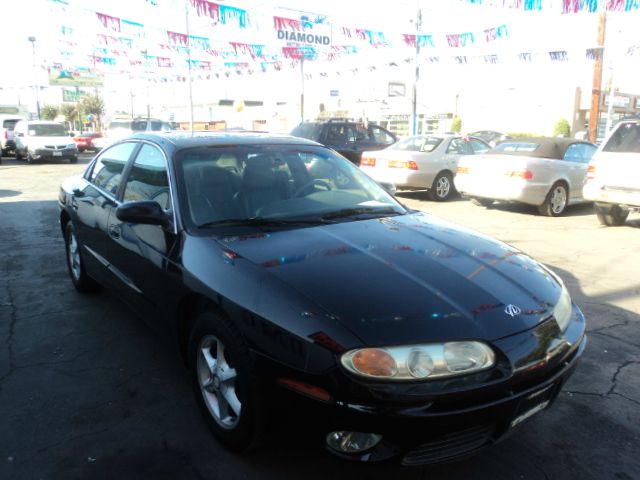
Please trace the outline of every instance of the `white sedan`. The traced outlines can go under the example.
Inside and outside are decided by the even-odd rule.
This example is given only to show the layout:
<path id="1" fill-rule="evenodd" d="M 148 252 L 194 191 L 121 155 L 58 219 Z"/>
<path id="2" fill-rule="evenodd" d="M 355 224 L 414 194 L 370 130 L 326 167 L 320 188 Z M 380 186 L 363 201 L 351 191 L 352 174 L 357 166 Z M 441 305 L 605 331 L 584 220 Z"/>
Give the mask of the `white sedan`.
<path id="1" fill-rule="evenodd" d="M 477 138 L 448 134 L 431 134 L 408 137 L 383 150 L 363 152 L 359 167 L 376 181 L 394 184 L 399 189 L 428 189 L 429 198 L 438 201 L 448 200 L 454 192 L 453 178 L 455 174 L 460 157 L 464 155 L 472 155 L 488 151 L 491 147 L 485 142 Z"/>
<path id="2" fill-rule="evenodd" d="M 472 157 L 465 157 L 459 163 L 455 180 L 455 186 L 462 195 L 471 198 L 476 205 L 490 206 L 495 200 L 519 202 L 536 206 L 541 214 L 549 216 L 557 216 L 562 214 L 568 205 L 583 202 L 582 189 L 586 179 L 588 163 L 596 150 L 596 146 L 587 142 L 569 138 L 538 138 L 510 140 L 501 143 L 485 154 Z"/>

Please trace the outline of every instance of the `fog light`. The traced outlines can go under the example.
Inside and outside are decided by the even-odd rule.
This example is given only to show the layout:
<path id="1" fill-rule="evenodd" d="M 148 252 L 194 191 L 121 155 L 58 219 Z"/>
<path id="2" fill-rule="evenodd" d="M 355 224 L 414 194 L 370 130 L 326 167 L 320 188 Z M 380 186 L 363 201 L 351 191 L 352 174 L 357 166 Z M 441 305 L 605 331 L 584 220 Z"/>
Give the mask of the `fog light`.
<path id="1" fill-rule="evenodd" d="M 336 431 L 328 434 L 326 438 L 327 445 L 334 450 L 341 453 L 359 453 L 370 449 L 377 445 L 382 439 L 382 435 L 369 433 L 342 431 Z"/>

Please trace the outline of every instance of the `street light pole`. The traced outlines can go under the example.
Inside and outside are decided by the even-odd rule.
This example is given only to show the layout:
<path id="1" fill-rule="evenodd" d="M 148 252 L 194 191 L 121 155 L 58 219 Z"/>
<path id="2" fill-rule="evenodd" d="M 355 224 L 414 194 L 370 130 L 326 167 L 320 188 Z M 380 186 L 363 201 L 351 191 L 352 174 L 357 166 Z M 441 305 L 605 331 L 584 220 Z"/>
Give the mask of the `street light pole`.
<path id="1" fill-rule="evenodd" d="M 37 116 L 40 120 L 40 112 L 39 91 L 37 79 L 36 60 L 35 48 L 36 36 L 29 36 L 27 41 L 30 41 L 32 45 L 33 71 L 33 78 L 34 88 L 36 96 L 36 106 Z"/>
<path id="2" fill-rule="evenodd" d="M 422 25 L 422 11 L 418 7 L 416 21 L 416 39 L 415 62 L 415 75 L 413 87 L 412 104 L 412 135 L 417 135 L 417 130 L 418 119 L 417 112 L 417 105 L 418 85 L 420 74 L 420 33 Z"/>

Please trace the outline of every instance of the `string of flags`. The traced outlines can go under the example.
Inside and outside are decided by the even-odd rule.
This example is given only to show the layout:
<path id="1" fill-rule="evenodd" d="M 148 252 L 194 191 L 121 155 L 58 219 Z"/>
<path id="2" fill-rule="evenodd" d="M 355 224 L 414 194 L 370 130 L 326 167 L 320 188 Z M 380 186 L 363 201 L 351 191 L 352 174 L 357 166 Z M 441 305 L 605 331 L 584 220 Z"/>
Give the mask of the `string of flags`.
<path id="1" fill-rule="evenodd" d="M 419 57 L 419 63 L 466 65 L 475 63 L 498 64 L 516 59 L 522 62 L 542 61 L 565 62 L 578 59 L 590 61 L 603 57 L 603 48 L 589 48 L 578 54 L 561 49 L 535 54 L 525 52 L 511 56 L 489 51 L 465 54 L 465 48 L 472 46 L 493 50 L 495 42 L 508 40 L 511 32 L 505 23 L 474 31 L 444 34 L 405 34 L 331 25 L 326 16 L 305 14 L 293 19 L 281 14 L 266 15 L 260 20 L 243 9 L 206 0 L 189 0 L 189 4 L 198 16 L 212 19 L 211 36 L 195 35 L 149 26 L 139 22 L 87 9 L 63 0 L 47 0 L 64 8 L 79 8 L 94 18 L 98 32 L 92 31 L 93 41 L 86 42 L 80 25 L 68 24 L 73 16 L 66 15 L 66 24 L 58 27 L 57 54 L 51 59 L 54 65 L 61 64 L 65 69 L 84 68 L 102 69 L 106 73 L 127 72 L 132 76 L 154 72 L 165 78 L 167 70 L 174 70 L 177 78 L 185 77 L 186 71 L 240 74 L 281 70 L 304 60 L 333 62 L 375 48 L 392 48 L 400 55 L 409 48 L 413 59 L 417 47 L 424 48 L 428 55 Z M 640 0 L 562 0 L 562 4 L 567 11 L 591 11 L 605 5 L 608 9 L 629 10 L 638 8 Z M 471 3 L 527 10 L 542 10 L 552 1 L 557 5 L 561 0 L 459 0 Z M 230 27 L 235 35 L 246 36 L 246 40 L 222 41 L 212 32 L 222 26 Z M 151 8 L 160 8 L 163 0 L 141 0 Z M 638 47 L 629 47 L 626 55 L 639 55 Z M 255 38 L 265 38 L 265 43 L 254 42 Z"/>
<path id="2" fill-rule="evenodd" d="M 477 5 L 481 5 L 526 11 L 550 11 L 565 14 L 578 13 L 585 12 L 589 13 L 610 12 L 627 12 L 636 10 L 640 10 L 640 0 L 459 0 L 459 1 Z"/>

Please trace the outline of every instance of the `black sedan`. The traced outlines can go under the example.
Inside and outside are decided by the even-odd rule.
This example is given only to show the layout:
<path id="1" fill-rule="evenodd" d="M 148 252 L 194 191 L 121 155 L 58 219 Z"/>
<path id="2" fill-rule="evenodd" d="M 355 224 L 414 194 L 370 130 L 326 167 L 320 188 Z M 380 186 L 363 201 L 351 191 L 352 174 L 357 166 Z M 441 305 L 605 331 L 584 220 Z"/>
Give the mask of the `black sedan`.
<path id="1" fill-rule="evenodd" d="M 191 371 L 196 398 L 213 433 L 227 447 L 241 451 L 255 445 L 269 426 L 287 417 L 300 418 L 300 428 L 315 430 L 331 452 L 348 459 L 375 461 L 396 457 L 406 466 L 454 459 L 496 442 L 552 403 L 586 347 L 585 320 L 560 279 L 550 270 L 510 246 L 423 213 L 408 210 L 358 168 L 333 151 L 309 140 L 247 133 L 138 135 L 113 144 L 100 153 L 81 175 L 67 179 L 59 189 L 60 219 L 70 276 L 76 289 L 85 293 L 107 284 L 177 347 Z"/>

